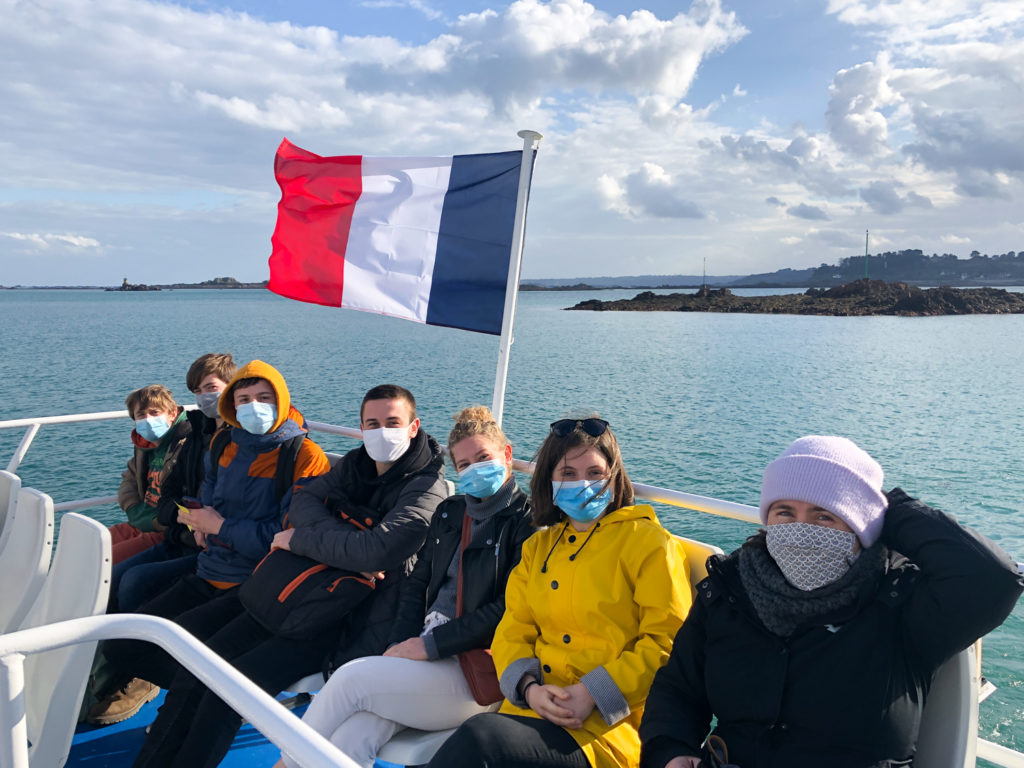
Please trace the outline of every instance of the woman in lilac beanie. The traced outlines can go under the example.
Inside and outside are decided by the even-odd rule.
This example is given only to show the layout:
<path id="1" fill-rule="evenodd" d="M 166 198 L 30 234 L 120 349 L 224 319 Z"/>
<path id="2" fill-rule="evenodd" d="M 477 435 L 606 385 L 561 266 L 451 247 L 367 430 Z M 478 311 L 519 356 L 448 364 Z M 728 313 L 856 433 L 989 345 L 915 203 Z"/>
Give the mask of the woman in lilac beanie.
<path id="1" fill-rule="evenodd" d="M 915 753 L 922 708 L 937 667 L 1004 621 L 1024 589 L 1016 564 L 996 544 L 897 489 L 883 492 L 883 471 L 877 462 L 849 439 L 829 436 L 806 436 L 797 440 L 765 469 L 759 510 L 764 527 L 733 554 L 708 559 L 709 577 L 697 586 L 698 599 L 675 640 L 669 661 L 654 678 L 640 730 L 643 768 L 693 768 L 725 762 L 744 768 L 783 766 L 790 768 L 892 768 L 910 765 Z"/>

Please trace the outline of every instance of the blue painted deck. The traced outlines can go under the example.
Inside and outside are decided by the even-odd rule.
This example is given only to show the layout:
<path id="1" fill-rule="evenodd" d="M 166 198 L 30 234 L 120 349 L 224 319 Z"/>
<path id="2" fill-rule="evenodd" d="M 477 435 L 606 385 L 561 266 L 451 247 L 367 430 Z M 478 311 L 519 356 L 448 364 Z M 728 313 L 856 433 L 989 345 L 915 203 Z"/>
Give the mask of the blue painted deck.
<path id="1" fill-rule="evenodd" d="M 110 726 L 98 727 L 82 723 L 76 730 L 66 768 L 130 768 L 145 738 L 145 728 L 155 717 L 165 695 L 163 690 L 156 698 L 145 705 L 134 717 Z M 241 728 L 232 745 L 231 750 L 221 763 L 222 768 L 271 768 L 280 755 L 280 751 L 260 733 L 247 723 Z M 375 768 L 401 768 L 390 763 L 378 761 Z M 300 717 L 305 710 L 304 706 L 293 710 Z"/>
<path id="2" fill-rule="evenodd" d="M 67 768 L 127 768 L 131 765 L 145 738 L 145 728 L 154 719 L 165 694 L 162 690 L 158 697 L 144 706 L 135 716 L 114 725 L 102 727 L 81 724 L 76 731 L 69 758 L 66 764 Z M 270 768 L 277 760 L 280 754 L 278 749 L 250 725 L 245 724 L 239 732 L 228 755 L 221 764 L 225 768 Z M 297 710 L 300 716 L 304 709 Z"/>

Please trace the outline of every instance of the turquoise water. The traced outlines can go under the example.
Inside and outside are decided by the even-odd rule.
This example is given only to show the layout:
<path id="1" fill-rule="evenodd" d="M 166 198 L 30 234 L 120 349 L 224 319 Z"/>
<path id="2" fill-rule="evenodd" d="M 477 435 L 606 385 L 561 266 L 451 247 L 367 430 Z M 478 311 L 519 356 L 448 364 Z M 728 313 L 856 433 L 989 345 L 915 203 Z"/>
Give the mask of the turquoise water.
<path id="1" fill-rule="evenodd" d="M 1024 560 L 1021 382 L 1024 378 L 1024 315 L 925 318 L 845 318 L 679 313 L 601 313 L 561 311 L 581 299 L 631 297 L 635 291 L 525 293 L 521 296 L 509 376 L 505 425 L 520 457 L 528 458 L 544 437 L 547 423 L 573 409 L 594 409 L 614 425 L 634 480 L 755 505 L 763 467 L 794 438 L 806 433 L 846 434 L 872 453 L 887 470 L 886 485 L 898 485 L 993 537 L 1019 560 Z M 294 403 L 311 419 L 356 427 L 361 394 L 377 382 L 403 383 L 417 395 L 424 427 L 444 441 L 452 414 L 465 405 L 491 402 L 498 338 L 292 302 L 262 291 L 181 291 L 139 294 L 92 291 L 0 291 L 0 325 L 5 343 L 0 381 L 0 420 L 122 408 L 125 393 L 144 384 L 162 382 L 189 403 L 183 376 L 190 362 L 202 352 L 230 350 L 239 361 L 259 357 L 277 366 L 288 380 Z M 18 472 L 26 484 L 48 491 L 57 501 L 114 493 L 130 451 L 127 420 L 43 428 Z M 981 736 L 1024 751 L 1024 609 L 1020 605 L 1004 626 L 985 639 L 984 672 L 1000 688 L 981 707 Z M 664 507 L 658 512 L 669 529 L 732 549 L 752 530 L 745 524 Z M 23 432 L 0 430 L 0 466 L 5 466 Z M 319 436 L 324 448 L 343 451 L 355 444 L 343 438 Z M 120 519 L 112 506 L 92 513 L 106 523 Z"/>

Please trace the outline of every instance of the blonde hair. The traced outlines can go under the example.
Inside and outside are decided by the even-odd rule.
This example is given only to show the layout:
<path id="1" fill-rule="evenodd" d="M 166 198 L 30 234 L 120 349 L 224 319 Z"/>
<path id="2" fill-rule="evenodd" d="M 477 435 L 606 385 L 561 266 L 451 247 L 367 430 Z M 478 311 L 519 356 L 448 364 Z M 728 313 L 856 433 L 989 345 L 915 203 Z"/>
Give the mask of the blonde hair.
<path id="1" fill-rule="evenodd" d="M 453 416 L 455 425 L 449 434 L 448 441 L 449 448 L 465 438 L 481 435 L 493 441 L 502 448 L 510 442 L 488 407 L 479 405 L 465 408 Z"/>

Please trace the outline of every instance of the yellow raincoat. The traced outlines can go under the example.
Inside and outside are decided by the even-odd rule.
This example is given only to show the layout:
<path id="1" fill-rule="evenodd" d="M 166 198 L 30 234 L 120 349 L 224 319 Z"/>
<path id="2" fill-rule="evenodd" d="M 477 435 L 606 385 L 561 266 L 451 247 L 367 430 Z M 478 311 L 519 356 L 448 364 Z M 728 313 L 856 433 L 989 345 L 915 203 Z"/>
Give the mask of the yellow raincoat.
<path id="1" fill-rule="evenodd" d="M 609 726 L 596 707 L 584 722 L 583 729 L 569 731 L 595 768 L 638 767 L 640 748 L 638 733 L 644 703 L 656 671 L 666 662 L 675 636 L 692 603 L 685 555 L 679 542 L 661 526 L 651 506 L 635 504 L 602 516 L 596 529 L 580 532 L 561 523 L 537 532 L 523 544 L 522 559 L 510 575 L 506 590 L 506 610 L 493 639 L 492 652 L 499 677 L 510 664 L 521 659 L 539 659 L 544 683 L 567 687 L 598 667 L 603 667 L 628 703 L 629 715 Z M 518 708 L 506 700 L 499 711 L 507 714 L 538 717 L 531 709 Z"/>

